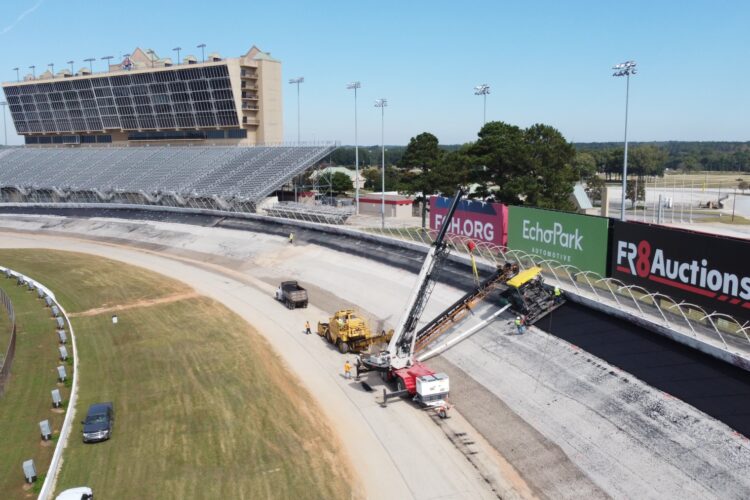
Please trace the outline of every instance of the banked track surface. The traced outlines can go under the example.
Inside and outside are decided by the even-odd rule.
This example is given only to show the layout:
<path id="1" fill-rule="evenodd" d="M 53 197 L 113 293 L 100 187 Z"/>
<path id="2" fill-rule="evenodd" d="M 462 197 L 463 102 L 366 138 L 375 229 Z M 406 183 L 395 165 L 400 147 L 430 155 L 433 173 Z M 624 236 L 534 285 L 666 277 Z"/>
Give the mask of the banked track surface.
<path id="1" fill-rule="evenodd" d="M 675 342 L 628 322 L 576 304 L 569 303 L 537 324 L 538 328 L 569 342 L 642 380 L 653 387 L 682 400 L 731 427 L 745 436 L 750 437 L 750 373 Z M 175 222 L 208 226 L 215 226 L 285 236 L 292 230 L 298 240 L 371 259 L 416 273 L 421 267 L 423 255 L 398 247 L 358 240 L 345 236 L 324 233 L 283 223 L 266 223 L 249 220 L 229 219 L 198 215 L 154 212 L 137 210 L 93 209 L 17 208 L 2 207 L 0 213 L 59 215 L 84 218 L 97 217 Z M 463 265 L 448 261 L 440 273 L 439 281 L 457 288 L 467 290 L 474 286 L 469 272 Z"/>

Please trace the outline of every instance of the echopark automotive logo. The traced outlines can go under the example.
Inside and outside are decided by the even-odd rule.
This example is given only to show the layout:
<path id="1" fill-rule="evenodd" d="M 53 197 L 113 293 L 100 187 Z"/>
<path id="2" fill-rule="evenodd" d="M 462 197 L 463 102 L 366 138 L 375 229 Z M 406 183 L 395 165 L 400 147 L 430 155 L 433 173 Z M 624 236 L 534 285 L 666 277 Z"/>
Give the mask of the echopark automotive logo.
<path id="1" fill-rule="evenodd" d="M 743 301 L 742 307 L 750 309 L 750 277 L 721 271 L 710 266 L 708 259 L 685 261 L 670 258 L 662 248 L 652 248 L 650 241 L 642 240 L 637 244 L 620 240 L 617 246 L 616 270 L 622 273 L 628 274 L 682 290 L 738 306 Z"/>

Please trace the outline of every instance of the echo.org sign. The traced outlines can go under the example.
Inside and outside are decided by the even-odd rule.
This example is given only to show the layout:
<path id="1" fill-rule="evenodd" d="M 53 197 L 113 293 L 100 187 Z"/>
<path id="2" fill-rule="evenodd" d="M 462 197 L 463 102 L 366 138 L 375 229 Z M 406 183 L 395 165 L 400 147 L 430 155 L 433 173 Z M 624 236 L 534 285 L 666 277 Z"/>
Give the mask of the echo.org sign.
<path id="1" fill-rule="evenodd" d="M 452 234 L 481 240 L 491 242 L 495 239 L 495 229 L 493 224 L 489 222 L 485 222 L 477 220 L 462 218 L 454 214 L 447 232 Z M 445 215 L 436 213 L 435 218 L 436 225 L 438 229 L 442 227 Z"/>

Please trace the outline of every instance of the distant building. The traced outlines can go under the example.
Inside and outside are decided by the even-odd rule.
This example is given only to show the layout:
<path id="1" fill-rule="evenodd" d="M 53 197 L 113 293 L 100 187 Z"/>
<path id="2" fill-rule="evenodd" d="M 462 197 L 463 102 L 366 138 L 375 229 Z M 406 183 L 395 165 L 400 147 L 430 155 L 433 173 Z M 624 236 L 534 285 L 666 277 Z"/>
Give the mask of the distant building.
<path id="1" fill-rule="evenodd" d="M 365 180 L 360 171 L 359 180 L 357 177 L 355 170 L 351 170 L 345 167 L 341 166 L 334 167 L 327 167 L 323 169 L 313 171 L 310 176 L 312 180 L 318 180 L 322 175 L 329 174 L 342 173 L 348 176 L 352 180 L 352 185 L 356 188 L 358 183 L 360 189 L 363 189 L 365 184 Z"/>
<path id="2" fill-rule="evenodd" d="M 402 218 L 415 216 L 413 208 L 414 202 L 413 197 L 395 194 L 384 194 L 385 204 L 385 217 L 393 217 Z M 380 193 L 372 193 L 360 197 L 360 214 L 380 215 L 382 206 L 382 197 Z"/>
<path id="3" fill-rule="evenodd" d="M 215 53 L 209 54 L 204 62 L 189 54 L 175 64 L 168 58 L 160 58 L 152 51 L 138 48 L 102 73 L 92 73 L 89 67 L 82 67 L 74 74 L 67 68 L 53 75 L 49 70 L 35 78 L 29 74 L 20 82 L 3 83 L 3 88 L 17 133 L 25 137 L 26 144 L 43 145 L 115 143 L 236 144 L 273 144 L 283 141 L 281 63 L 256 47 L 239 57 L 225 59 Z"/>

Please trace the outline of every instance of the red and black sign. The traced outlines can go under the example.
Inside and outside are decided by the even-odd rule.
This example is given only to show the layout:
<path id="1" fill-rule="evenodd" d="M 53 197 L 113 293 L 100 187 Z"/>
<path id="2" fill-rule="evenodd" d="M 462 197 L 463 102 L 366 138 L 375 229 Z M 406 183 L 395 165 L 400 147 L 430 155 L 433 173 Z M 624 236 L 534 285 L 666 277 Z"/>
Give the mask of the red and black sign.
<path id="1" fill-rule="evenodd" d="M 612 276 L 628 284 L 638 285 L 652 292 L 661 292 L 679 302 L 684 301 L 700 306 L 708 312 L 721 312 L 734 317 L 741 323 L 750 319 L 750 241 L 688 231 L 641 223 L 615 221 L 610 255 Z"/>

